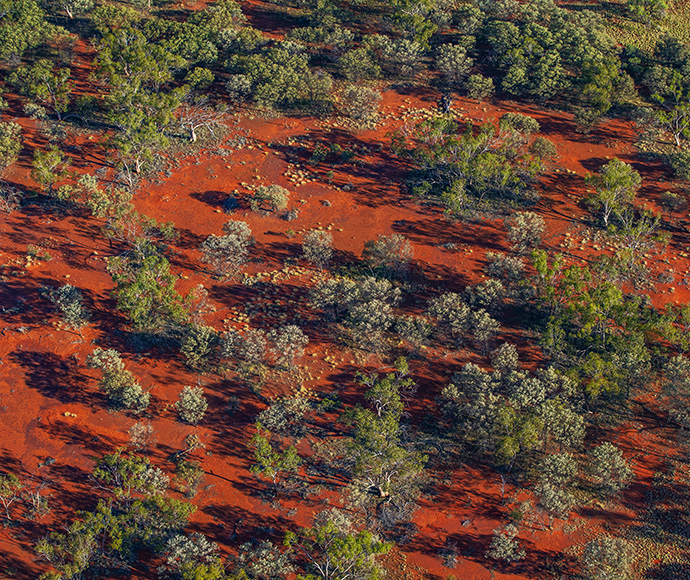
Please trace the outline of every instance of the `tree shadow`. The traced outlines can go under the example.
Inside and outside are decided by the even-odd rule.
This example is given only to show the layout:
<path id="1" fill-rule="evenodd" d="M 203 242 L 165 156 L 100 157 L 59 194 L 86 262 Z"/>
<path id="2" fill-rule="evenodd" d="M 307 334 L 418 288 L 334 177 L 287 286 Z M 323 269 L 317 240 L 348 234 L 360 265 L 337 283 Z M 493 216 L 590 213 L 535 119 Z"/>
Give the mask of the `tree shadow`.
<path id="1" fill-rule="evenodd" d="M 84 388 L 84 383 L 90 378 L 80 371 L 78 361 L 74 358 L 62 357 L 52 352 L 15 350 L 9 355 L 11 360 L 22 366 L 26 371 L 26 383 L 28 387 L 38 390 L 44 396 L 55 399 L 63 403 L 79 403 L 92 406 L 97 395 Z"/>

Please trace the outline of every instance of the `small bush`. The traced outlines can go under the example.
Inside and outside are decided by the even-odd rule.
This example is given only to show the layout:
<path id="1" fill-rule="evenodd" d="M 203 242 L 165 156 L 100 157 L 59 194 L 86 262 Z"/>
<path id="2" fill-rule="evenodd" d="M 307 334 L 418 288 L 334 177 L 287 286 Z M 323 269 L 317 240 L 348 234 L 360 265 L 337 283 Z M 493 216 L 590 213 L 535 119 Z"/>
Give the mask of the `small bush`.
<path id="1" fill-rule="evenodd" d="M 177 411 L 181 420 L 187 423 L 195 425 L 201 421 L 208 407 L 208 403 L 203 395 L 203 389 L 200 387 L 185 386 L 180 393 L 179 398 L 175 405 Z"/>
<path id="2" fill-rule="evenodd" d="M 125 368 L 119 352 L 113 349 L 104 350 L 97 347 L 87 358 L 86 363 L 89 368 L 96 368 L 102 371 L 102 376 L 99 386 L 108 396 L 110 400 L 114 405 L 137 412 L 141 412 L 147 408 L 150 400 L 150 394 L 144 391 L 132 373 Z"/>
<path id="3" fill-rule="evenodd" d="M 631 578 L 635 552 L 630 544 L 625 540 L 608 536 L 602 536 L 587 543 L 581 557 L 582 566 L 588 577 L 594 580 L 627 580 Z"/>
<path id="4" fill-rule="evenodd" d="M 518 541 L 516 538 L 518 531 L 517 527 L 513 524 L 509 524 L 502 528 L 495 529 L 493 537 L 489 548 L 485 554 L 487 558 L 503 561 L 510 563 L 524 559 L 526 555 L 525 551 L 521 549 Z"/>
<path id="5" fill-rule="evenodd" d="M 469 76 L 465 86 L 468 98 L 477 100 L 478 101 L 489 99 L 494 95 L 495 87 L 493 79 L 485 77 L 479 74 Z"/>
<path id="6" fill-rule="evenodd" d="M 633 472 L 628 463 L 623 456 L 622 451 L 608 441 L 591 450 L 588 455 L 590 460 L 590 471 L 593 478 L 600 490 L 609 495 L 614 495 L 629 485 L 633 477 Z"/>
<path id="7" fill-rule="evenodd" d="M 460 87 L 470 70 L 473 64 L 473 60 L 468 57 L 466 48 L 460 45 L 448 44 L 443 44 L 438 48 L 436 59 L 436 66 L 441 73 L 445 82 L 451 86 Z"/>
<path id="8" fill-rule="evenodd" d="M 277 362 L 279 366 L 293 370 L 295 359 L 300 358 L 304 355 L 304 350 L 309 342 L 308 338 L 298 326 L 294 325 L 287 325 L 278 329 L 270 331 L 267 338 L 272 344 L 273 350 L 277 358 Z"/>
<path id="9" fill-rule="evenodd" d="M 22 200 L 22 195 L 15 187 L 11 186 L 4 182 L 0 182 L 0 212 L 7 213 L 11 213 L 20 207 Z"/>
<path id="10" fill-rule="evenodd" d="M 504 223 L 508 232 L 508 240 L 513 244 L 512 249 L 521 254 L 525 254 L 537 248 L 541 243 L 543 234 L 546 228 L 545 220 L 539 215 L 533 212 L 523 212 L 514 215 Z"/>
<path id="11" fill-rule="evenodd" d="M 260 186 L 250 201 L 250 206 L 253 211 L 259 211 L 278 212 L 286 209 L 290 194 L 288 190 L 276 184 L 269 186 Z"/>
<path id="12" fill-rule="evenodd" d="M 381 93 L 373 89 L 366 87 L 354 85 L 350 85 L 341 95 L 339 108 L 344 115 L 356 120 L 368 120 L 372 119 L 377 115 L 382 97 Z"/>
<path id="13" fill-rule="evenodd" d="M 540 159 L 552 159 L 557 157 L 558 152 L 555 144 L 547 138 L 538 135 L 530 145 L 529 149 L 531 154 Z"/>
<path id="14" fill-rule="evenodd" d="M 370 264 L 374 268 L 381 267 L 385 273 L 397 275 L 403 275 L 406 271 L 413 256 L 413 248 L 409 241 L 402 234 L 393 234 L 389 236 L 379 235 L 377 240 L 366 241 L 363 256 Z"/>
<path id="15" fill-rule="evenodd" d="M 218 333 L 212 328 L 207 326 L 192 326 L 184 340 L 181 347 L 181 352 L 185 357 L 186 364 L 192 369 L 200 372 L 209 369 L 212 365 L 219 341 Z"/>
<path id="16" fill-rule="evenodd" d="M 202 244 L 200 249 L 203 255 L 203 260 L 212 266 L 220 279 L 231 279 L 236 277 L 239 273 L 241 266 L 245 264 L 249 257 L 249 249 L 254 243 L 251 230 L 245 222 L 231 221 L 222 226 L 227 235 L 221 236 L 210 235 Z"/>
<path id="17" fill-rule="evenodd" d="M 75 329 L 78 329 L 88 324 L 89 314 L 83 306 L 83 297 L 80 291 L 73 286 L 66 284 L 64 286 L 46 291 L 47 296 L 60 312 L 66 324 Z"/>
<path id="18" fill-rule="evenodd" d="M 302 247 L 304 258 L 314 264 L 320 269 L 326 267 L 332 256 L 333 252 L 332 247 L 333 237 L 330 232 L 319 230 L 314 230 L 307 234 L 303 240 Z"/>

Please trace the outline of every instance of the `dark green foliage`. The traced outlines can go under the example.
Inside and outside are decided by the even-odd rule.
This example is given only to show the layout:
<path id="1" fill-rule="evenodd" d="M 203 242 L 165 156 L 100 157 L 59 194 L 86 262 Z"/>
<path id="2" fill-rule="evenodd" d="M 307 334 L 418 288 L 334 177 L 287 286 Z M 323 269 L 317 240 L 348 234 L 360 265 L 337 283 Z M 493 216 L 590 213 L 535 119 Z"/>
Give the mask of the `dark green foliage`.
<path id="1" fill-rule="evenodd" d="M 128 256 L 111 259 L 108 263 L 108 269 L 116 285 L 114 293 L 117 299 L 118 308 L 127 315 L 134 329 L 149 332 L 155 332 L 184 321 L 188 317 L 182 298 L 175 288 L 177 277 L 170 270 L 170 264 L 165 257 L 155 252 L 136 252 Z"/>
<path id="2" fill-rule="evenodd" d="M 17 161 L 20 152 L 22 147 L 21 128 L 19 124 L 12 122 L 0 122 L 0 174 L 8 167 Z"/>
<path id="3" fill-rule="evenodd" d="M 493 198 L 519 198 L 542 169 L 540 163 L 526 153 L 530 134 L 534 131 L 536 121 L 528 122 L 516 121 L 523 115 L 505 117 L 497 128 L 491 123 L 482 124 L 476 129 L 468 125 L 464 129 L 454 120 L 438 118 L 423 122 L 418 125 L 414 134 L 414 141 L 410 142 L 399 133 L 393 137 L 394 151 L 411 159 L 417 169 L 412 176 L 413 185 L 425 185 L 442 200 L 448 212 L 462 216 L 483 207 Z"/>
<path id="4" fill-rule="evenodd" d="M 183 341 L 180 351 L 185 357 L 186 364 L 192 369 L 198 372 L 204 372 L 210 370 L 214 365 L 219 343 L 219 335 L 213 328 L 206 326 L 192 325 L 189 329 L 187 335 Z"/>
<path id="5" fill-rule="evenodd" d="M 72 83 L 70 79 L 71 72 L 69 68 L 56 68 L 53 62 L 47 59 L 40 59 L 31 66 L 21 66 L 9 76 L 9 82 L 14 85 L 18 92 L 37 102 L 49 108 L 61 119 L 63 114 L 68 110 L 72 88 Z"/>
<path id="6" fill-rule="evenodd" d="M 331 106 L 332 78 L 324 71 L 312 71 L 309 67 L 309 56 L 293 46 L 287 45 L 269 48 L 260 54 L 249 56 L 238 71 L 244 74 L 251 87 L 250 92 L 255 103 L 261 107 L 287 109 L 303 109 L 317 112 L 327 112 Z"/>
<path id="7" fill-rule="evenodd" d="M 380 541 L 377 536 L 367 531 L 356 531 L 349 519 L 344 513 L 334 509 L 315 515 L 313 527 L 309 529 L 303 528 L 298 533 L 288 532 L 285 537 L 284 545 L 290 548 L 299 558 L 307 563 L 305 570 L 306 574 L 298 577 L 307 580 L 336 580 L 342 578 L 357 580 L 378 580 L 383 578 L 383 572 L 376 561 L 376 557 L 391 550 L 393 544 Z"/>
<path id="8" fill-rule="evenodd" d="M 45 13 L 40 7 L 39 3 L 34 0 L 1 0 L 0 5 L 0 14 L 4 14 L 0 22 L 0 59 L 6 60 L 10 59 L 17 60 L 27 51 L 37 47 L 54 37 L 66 33 L 61 28 L 48 24 L 45 19 Z"/>
<path id="9" fill-rule="evenodd" d="M 130 566 L 137 560 L 141 551 L 161 552 L 170 538 L 179 533 L 194 510 L 193 505 L 165 496 L 168 480 L 160 470 L 150 465 L 149 460 L 133 455 L 124 456 L 120 450 L 114 454 L 103 456 L 97 462 L 93 477 L 100 489 L 109 492 L 108 500 L 100 499 L 96 508 L 90 512 L 82 511 L 77 513 L 77 519 L 57 532 L 51 532 L 35 546 L 38 554 L 59 572 L 58 578 L 79 578 L 88 571 L 92 573 L 112 573 Z"/>

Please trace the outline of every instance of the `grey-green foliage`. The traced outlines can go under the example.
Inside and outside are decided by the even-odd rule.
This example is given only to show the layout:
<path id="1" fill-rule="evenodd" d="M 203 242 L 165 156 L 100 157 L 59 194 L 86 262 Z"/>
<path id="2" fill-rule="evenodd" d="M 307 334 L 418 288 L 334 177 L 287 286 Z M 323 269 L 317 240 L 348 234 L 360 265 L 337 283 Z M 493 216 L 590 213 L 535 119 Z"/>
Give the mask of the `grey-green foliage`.
<path id="1" fill-rule="evenodd" d="M 444 44 L 438 47 L 436 58 L 436 65 L 446 83 L 454 87 L 460 87 L 470 71 L 474 61 L 468 55 L 465 46 L 450 44 Z"/>
<path id="2" fill-rule="evenodd" d="M 486 552 L 485 556 L 492 559 L 499 560 L 510 563 L 524 559 L 526 555 L 525 551 L 521 548 L 517 538 L 518 528 L 513 524 L 509 524 L 503 527 L 495 529 L 490 546 Z"/>
<path id="3" fill-rule="evenodd" d="M 573 381 L 551 368 L 541 369 L 533 375 L 519 368 L 516 350 L 505 343 L 491 353 L 495 371 L 489 372 L 472 363 L 465 364 L 453 377 L 452 383 L 443 389 L 439 402 L 443 416 L 454 434 L 463 443 L 493 454 L 497 461 L 503 463 L 512 463 L 520 451 L 556 445 L 567 448 L 579 446 L 584 436 L 584 421 L 578 413 L 579 401 Z"/>
<path id="4" fill-rule="evenodd" d="M 512 343 L 503 343 L 491 352 L 491 364 L 494 370 L 506 375 L 518 369 L 519 361 L 519 357 L 517 349 Z"/>
<path id="5" fill-rule="evenodd" d="M 281 397 L 272 401 L 270 405 L 257 416 L 257 421 L 267 430 L 281 436 L 288 436 L 298 438 L 303 436 L 306 431 L 306 426 L 304 421 L 304 417 L 312 408 L 309 400 L 301 395 Z"/>
<path id="6" fill-rule="evenodd" d="M 386 274 L 402 276 L 406 273 L 413 255 L 413 249 L 411 244 L 402 234 L 392 234 L 388 236 L 384 235 L 379 235 L 377 239 L 365 242 L 363 256 L 370 264 L 372 268 L 381 268 Z"/>
<path id="7" fill-rule="evenodd" d="M 83 305 L 83 295 L 77 288 L 69 284 L 66 284 L 58 288 L 51 289 L 46 292 L 47 296 L 60 312 L 65 322 L 73 328 L 78 329 L 86 325 L 89 319 L 89 314 Z"/>
<path id="8" fill-rule="evenodd" d="M 382 98 L 381 92 L 366 86 L 350 85 L 341 93 L 339 108 L 344 115 L 353 119 L 364 121 L 374 119 L 377 115 Z"/>
<path id="9" fill-rule="evenodd" d="M 496 312 L 502 308 L 506 294 L 506 290 L 502 282 L 496 279 L 490 279 L 474 286 L 467 286 L 465 289 L 466 302 L 473 308 L 483 308 L 490 312 Z"/>
<path id="10" fill-rule="evenodd" d="M 508 232 L 508 240 L 512 245 L 512 249 L 519 254 L 526 254 L 537 248 L 541 243 L 546 227 L 544 219 L 538 214 L 534 212 L 524 212 L 514 214 L 510 219 L 506 220 L 505 225 Z"/>
<path id="11" fill-rule="evenodd" d="M 415 75 L 419 68 L 420 61 L 424 53 L 424 49 L 418 42 L 403 38 L 395 39 L 378 34 L 365 37 L 363 43 L 373 56 L 374 61 L 381 64 L 382 68 L 390 74 L 406 77 Z"/>
<path id="12" fill-rule="evenodd" d="M 633 478 L 633 472 L 627 460 L 625 459 L 621 450 L 609 442 L 606 442 L 592 449 L 588 454 L 589 458 L 589 469 L 595 483 L 601 491 L 609 495 L 614 495 L 628 486 Z"/>
<path id="13" fill-rule="evenodd" d="M 209 540 L 202 534 L 196 532 L 188 535 L 177 534 L 169 539 L 164 550 L 165 563 L 158 569 L 159 573 L 183 580 L 192 580 L 192 572 L 204 570 L 208 575 L 202 576 L 211 580 L 221 580 L 221 576 L 211 575 L 224 569 L 219 554 L 219 549 L 216 543 Z"/>
<path id="14" fill-rule="evenodd" d="M 314 264 L 320 269 L 325 268 L 331 260 L 333 252 L 332 248 L 333 238 L 332 233 L 321 230 L 314 230 L 305 235 L 302 245 L 302 249 L 304 258 Z"/>
<path id="15" fill-rule="evenodd" d="M 141 412 L 147 408 L 150 400 L 150 394 L 144 391 L 132 373 L 126 369 L 119 352 L 113 349 L 104 350 L 97 347 L 87 358 L 86 363 L 89 368 L 99 369 L 102 373 L 102 377 L 99 383 L 100 388 L 105 392 L 114 405 L 137 412 Z"/>
<path id="16" fill-rule="evenodd" d="M 463 342 L 466 334 L 470 327 L 471 311 L 460 294 L 455 293 L 445 293 L 433 299 L 428 306 L 427 313 L 430 318 L 436 321 L 436 330 L 443 336 L 453 341 L 456 346 L 460 346 Z"/>
<path id="17" fill-rule="evenodd" d="M 667 398 L 667 405 L 669 409 L 669 416 L 681 426 L 685 430 L 690 429 L 690 411 L 687 405 L 688 397 L 690 397 L 690 360 L 684 356 L 678 355 L 670 359 L 664 366 L 663 379 L 663 383 L 664 393 Z"/>
<path id="18" fill-rule="evenodd" d="M 295 325 L 286 325 L 277 329 L 273 329 L 268 333 L 267 337 L 271 344 L 278 365 L 287 369 L 293 369 L 295 365 L 295 359 L 301 358 L 304 354 L 304 349 L 309 344 L 309 339 L 299 327 Z"/>
<path id="19" fill-rule="evenodd" d="M 628 580 L 632 577 L 633 567 L 635 560 L 635 549 L 624 539 L 604 535 L 590 541 L 586 544 L 581 557 L 582 568 L 592 580 Z"/>
<path id="20" fill-rule="evenodd" d="M 234 359 L 252 364 L 261 364 L 265 363 L 268 355 L 268 345 L 265 331 L 258 329 L 249 329 L 243 335 L 236 330 L 231 330 L 223 334 L 221 338 L 220 351 L 220 357 L 227 359 Z"/>
<path id="21" fill-rule="evenodd" d="M 203 389 L 200 387 L 185 386 L 180 393 L 179 400 L 175 403 L 175 407 L 182 421 L 195 425 L 201 421 L 208 407 L 208 403 L 203 393 Z"/>
<path id="22" fill-rule="evenodd" d="M 249 579 L 254 580 L 283 580 L 287 575 L 294 571 L 294 566 L 291 561 L 290 554 L 285 551 L 281 551 L 278 547 L 268 540 L 259 540 L 255 539 L 250 543 L 246 543 L 240 546 L 237 558 L 237 563 L 238 567 L 245 571 Z"/>
<path id="23" fill-rule="evenodd" d="M 343 278 L 327 280 L 316 285 L 311 294 L 312 303 L 318 308 L 324 309 L 332 319 L 345 323 L 359 347 L 375 350 L 380 347 L 383 336 L 391 327 L 393 320 L 393 309 L 400 302 L 401 294 L 400 289 L 394 286 L 389 280 L 370 277 L 362 277 L 357 279 Z"/>
<path id="24" fill-rule="evenodd" d="M 213 363 L 219 341 L 219 334 L 211 327 L 200 325 L 194 325 L 189 328 L 188 333 L 184 339 L 180 349 L 185 358 L 185 363 L 192 369 L 200 372 L 210 369 Z"/>
<path id="25" fill-rule="evenodd" d="M 350 81 L 356 81 L 379 78 L 381 72 L 381 67 L 373 58 L 371 52 L 364 47 L 360 47 L 349 51 L 342 55 L 338 62 L 341 74 Z"/>
<path id="26" fill-rule="evenodd" d="M 576 498 L 573 487 L 578 473 L 577 463 L 572 455 L 568 453 L 557 453 L 545 456 L 536 468 L 538 483 L 534 490 L 540 506 L 551 516 L 566 518 L 568 514 L 576 504 Z"/>
<path id="27" fill-rule="evenodd" d="M 494 319 L 490 315 L 483 307 L 482 309 L 472 312 L 470 316 L 470 326 L 473 338 L 483 352 L 487 351 L 492 340 L 500 329 L 500 324 Z"/>
<path id="28" fill-rule="evenodd" d="M 403 315 L 395 319 L 395 330 L 401 339 L 410 343 L 414 349 L 418 349 L 426 343 L 432 332 L 432 328 L 427 319 L 420 316 Z"/>
<path id="29" fill-rule="evenodd" d="M 239 273 L 241 266 L 245 264 L 249 257 L 249 250 L 254 242 L 251 230 L 246 222 L 231 221 L 222 226 L 226 235 L 222 236 L 211 235 L 202 243 L 201 248 L 204 260 L 212 266 L 221 279 L 235 278 Z"/>

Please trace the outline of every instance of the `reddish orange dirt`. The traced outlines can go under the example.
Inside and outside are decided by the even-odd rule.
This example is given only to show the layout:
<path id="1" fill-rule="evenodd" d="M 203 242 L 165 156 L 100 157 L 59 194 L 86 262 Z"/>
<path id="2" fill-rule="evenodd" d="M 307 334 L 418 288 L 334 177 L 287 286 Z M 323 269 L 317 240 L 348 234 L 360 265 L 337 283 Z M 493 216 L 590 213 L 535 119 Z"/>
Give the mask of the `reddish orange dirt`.
<path id="1" fill-rule="evenodd" d="M 198 376 L 187 371 L 179 355 L 155 352 L 140 357 L 119 339 L 124 322 L 110 295 L 113 286 L 103 261 L 112 251 L 99 233 L 100 221 L 80 215 L 60 215 L 37 203 L 0 218 L 1 253 L 0 398 L 2 466 L 35 484 L 46 483 L 52 511 L 46 518 L 0 529 L 0 577 L 34 579 L 46 568 L 31 551 L 37 539 L 74 517 L 75 510 L 92 508 L 97 499 L 88 478 L 95 457 L 128 443 L 127 432 L 137 419 L 107 410 L 96 384 L 97 373 L 85 368 L 85 357 L 97 346 L 121 349 L 128 367 L 152 393 L 152 405 L 146 416 L 156 429 L 151 461 L 169 471 L 169 455 L 183 449 L 185 436 L 195 432 L 206 447 L 194 452 L 207 474 L 196 497 L 192 528 L 204 532 L 229 554 L 261 526 L 265 535 L 279 541 L 282 529 L 310 524 L 311 515 L 335 500 L 333 495 L 281 502 L 279 509 L 261 501 L 258 492 L 264 484 L 248 471 L 253 461 L 248 446 L 254 418 L 270 397 L 290 393 L 295 387 L 282 379 L 270 381 L 260 398 L 235 381 L 207 375 L 200 378 L 211 406 L 200 427 L 182 425 L 171 407 L 183 386 L 197 384 Z M 434 111 L 437 95 L 423 92 L 399 93 L 387 89 L 382 104 L 382 122 L 375 130 L 347 130 L 332 122 L 290 117 L 265 119 L 243 113 L 233 118 L 232 132 L 249 137 L 242 149 L 204 150 L 178 160 L 163 182 L 146 184 L 133 200 L 138 211 L 162 221 L 172 221 L 180 234 L 172 249 L 181 292 L 203 283 L 215 310 L 206 321 L 217 329 L 247 326 L 240 314 L 251 313 L 251 326 L 292 321 L 304 327 L 312 342 L 301 364 L 307 371 L 306 388 L 314 392 L 343 387 L 342 396 L 357 401 L 362 390 L 353 383 L 355 370 L 380 366 L 376 356 L 360 362 L 320 332 L 306 294 L 320 274 L 298 259 L 303 233 L 320 227 L 333 233 L 338 262 L 360 256 L 365 242 L 379 234 L 402 233 L 414 244 L 414 274 L 451 291 L 481 280 L 486 251 L 507 250 L 502 224 L 493 220 L 469 225 L 446 220 L 439 208 L 419 205 L 399 190 L 405 167 L 390 153 L 388 133 L 423 109 Z M 502 493 L 500 476 L 488 468 L 464 467 L 440 474 L 436 492 L 422 499 L 413 520 L 419 532 L 386 559 L 394 578 L 533 579 L 547 576 L 551 563 L 563 560 L 562 550 L 584 540 L 603 526 L 631 520 L 665 454 L 659 432 L 626 425 L 610 435 L 634 460 L 638 480 L 613 512 L 592 505 L 549 530 L 537 521 L 520 534 L 529 558 L 512 566 L 494 566 L 484 556 L 494 530 L 523 496 L 510 481 Z M 583 177 L 614 156 L 633 163 L 645 179 L 639 197 L 654 209 L 660 192 L 676 189 L 662 167 L 639 160 L 632 146 L 633 128 L 622 122 L 608 123 L 591 136 L 577 134 L 570 115 L 506 102 L 493 106 L 457 99 L 454 108 L 468 120 L 494 120 L 507 111 L 525 112 L 541 121 L 543 134 L 556 143 L 559 155 L 554 171 L 540 183 L 542 197 L 536 209 L 548 220 L 550 252 L 564 251 L 571 261 L 583 261 L 593 254 L 591 245 L 581 246 L 577 218 L 585 214 L 580 201 L 587 195 Z M 220 234 L 227 219 L 247 220 L 255 236 L 258 262 L 247 267 L 247 274 L 265 285 L 215 282 L 201 266 L 199 245 L 209 234 Z M 94 317 L 82 334 L 63 329 L 49 302 L 39 294 L 40 286 L 69 282 L 83 291 Z M 411 410 L 416 417 L 432 407 L 451 370 L 468 359 L 466 352 L 455 358 L 432 354 L 427 362 L 411 361 L 413 375 L 422 386 Z M 290 222 L 248 211 L 248 186 L 274 183 L 291 191 L 290 207 L 301 210 L 297 219 Z M 328 168 L 307 163 L 315 144 L 332 142 L 356 149 L 356 162 Z M 19 118 L 25 132 L 25 156 L 6 174 L 6 180 L 31 189 L 29 150 L 40 143 L 31 121 Z M 667 254 L 653 258 L 654 267 L 687 273 L 689 262 L 679 251 L 688 244 L 685 230 L 675 229 Z M 106 163 L 95 139 L 79 135 L 70 154 L 78 172 Z M 690 298 L 687 286 L 657 285 L 654 304 Z M 440 553 L 446 545 L 457 547 L 457 567 L 445 567 Z M 26 260 L 28 245 L 39 246 L 49 254 L 46 260 Z M 237 190 L 239 206 L 231 216 L 222 209 L 227 196 Z M 239 411 L 229 416 L 224 409 L 229 396 L 239 397 Z M 135 570 L 133 578 L 153 578 L 154 570 Z M 525 363 L 538 355 L 524 350 Z M 440 245 L 457 244 L 452 253 Z"/>

